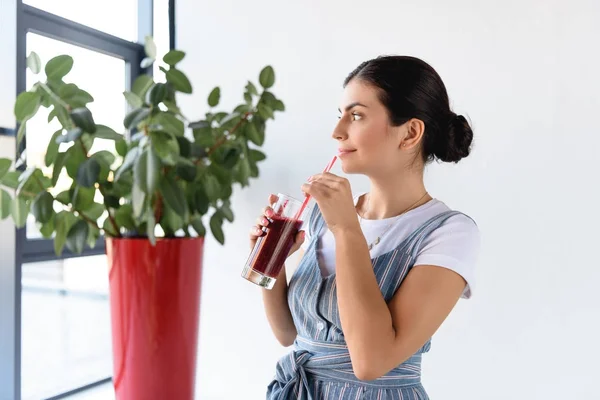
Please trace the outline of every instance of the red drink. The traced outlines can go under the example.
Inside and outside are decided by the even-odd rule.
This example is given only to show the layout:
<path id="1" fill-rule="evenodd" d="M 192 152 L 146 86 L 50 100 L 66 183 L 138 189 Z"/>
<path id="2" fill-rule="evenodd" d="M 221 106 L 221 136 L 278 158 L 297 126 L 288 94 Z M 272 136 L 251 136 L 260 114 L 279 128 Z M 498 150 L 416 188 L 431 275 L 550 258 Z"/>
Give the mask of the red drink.
<path id="1" fill-rule="evenodd" d="M 302 221 L 276 215 L 271 220 L 266 231 L 266 235 L 258 239 L 254 249 L 250 256 L 249 265 L 253 270 L 272 278 L 277 278 L 294 243 L 294 240 L 302 225 Z"/>
<path id="2" fill-rule="evenodd" d="M 263 236 L 258 238 L 242 272 L 242 277 L 258 285 L 268 289 L 272 288 L 284 265 L 298 232 L 302 228 L 304 217 L 309 211 L 304 208 L 302 202 L 279 193 L 277 202 L 273 208 L 275 215 L 271 218 Z"/>

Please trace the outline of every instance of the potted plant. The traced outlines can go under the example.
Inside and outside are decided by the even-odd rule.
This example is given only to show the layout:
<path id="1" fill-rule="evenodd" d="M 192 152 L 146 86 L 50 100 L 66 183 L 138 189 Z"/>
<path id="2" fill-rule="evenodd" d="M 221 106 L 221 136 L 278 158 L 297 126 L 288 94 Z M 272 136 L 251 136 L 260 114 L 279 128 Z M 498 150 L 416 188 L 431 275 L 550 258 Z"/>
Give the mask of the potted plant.
<path id="1" fill-rule="evenodd" d="M 193 399 L 194 388 L 203 246 L 207 224 L 217 241 L 224 244 L 223 223 L 235 219 L 229 201 L 234 184 L 246 185 L 259 175 L 258 163 L 266 158 L 259 149 L 264 143 L 266 122 L 274 117 L 275 112 L 284 111 L 284 104 L 269 90 L 276 80 L 273 68 L 266 66 L 259 74 L 260 90 L 250 81 L 245 88 L 242 103 L 229 113 L 215 110 L 221 97 L 218 86 L 208 96 L 209 110 L 202 120 L 189 123 L 178 106 L 177 95 L 193 93 L 190 81 L 177 66 L 186 53 L 173 49 L 163 57 L 160 69 L 165 79 L 158 83 L 149 75 L 141 75 L 124 95 L 130 108 L 124 120 L 125 135 L 96 122 L 87 105 L 94 100 L 88 92 L 65 80 L 73 65 L 73 59 L 67 55 L 56 56 L 45 65 L 46 80 L 38 82 L 16 99 L 14 111 L 19 123 L 17 142 L 22 142 L 28 122 L 42 108 L 49 109 L 48 123 L 56 118 L 61 126 L 49 139 L 43 167 L 25 167 L 24 156 L 15 162 L 0 158 L 0 218 L 12 217 L 17 227 L 24 227 L 29 214 L 33 214 L 43 237 L 53 238 L 56 254 L 60 255 L 66 245 L 72 252 L 81 253 L 85 246 L 94 246 L 101 237 L 105 237 L 109 272 L 114 368 L 113 382 L 118 399 Z M 156 61 L 156 49 L 150 37 L 145 44 L 147 58 L 141 64 L 145 69 Z M 27 66 L 37 75 L 41 69 L 40 58 L 32 52 L 27 59 Z M 108 142 L 115 152 L 106 150 Z"/>

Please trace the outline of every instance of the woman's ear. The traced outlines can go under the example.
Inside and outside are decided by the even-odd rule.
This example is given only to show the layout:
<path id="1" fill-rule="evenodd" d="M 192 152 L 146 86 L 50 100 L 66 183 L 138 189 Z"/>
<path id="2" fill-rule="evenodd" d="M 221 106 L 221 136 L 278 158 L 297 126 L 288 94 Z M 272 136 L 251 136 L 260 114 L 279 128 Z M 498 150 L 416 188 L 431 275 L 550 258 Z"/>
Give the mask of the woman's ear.
<path id="1" fill-rule="evenodd" d="M 414 118 L 406 122 L 403 126 L 405 129 L 404 136 L 399 144 L 402 149 L 410 149 L 414 148 L 419 144 L 422 139 L 424 132 L 425 128 L 424 121 Z"/>

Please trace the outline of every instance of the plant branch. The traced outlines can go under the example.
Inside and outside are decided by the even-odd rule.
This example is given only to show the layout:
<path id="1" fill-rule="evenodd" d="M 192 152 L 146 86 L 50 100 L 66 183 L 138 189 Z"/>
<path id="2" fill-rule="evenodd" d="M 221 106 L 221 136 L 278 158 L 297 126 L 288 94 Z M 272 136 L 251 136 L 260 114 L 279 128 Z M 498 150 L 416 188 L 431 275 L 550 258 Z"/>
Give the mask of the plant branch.
<path id="1" fill-rule="evenodd" d="M 75 210 L 78 212 L 78 213 L 84 220 L 98 229 L 100 229 L 97 223 L 93 220 L 84 214 L 83 212 Z"/>
<path id="2" fill-rule="evenodd" d="M 43 184 L 39 178 L 39 177 L 35 175 L 35 173 L 34 172 L 33 176 L 35 180 L 39 186 L 42 191 L 45 191 L 46 189 L 43 185 Z"/>
<path id="3" fill-rule="evenodd" d="M 38 83 L 52 98 L 52 99 L 68 111 L 72 110 L 70 105 L 66 103 L 51 90 L 46 84 L 42 82 L 38 82 Z"/>
<path id="4" fill-rule="evenodd" d="M 252 112 L 246 112 L 240 120 L 228 133 L 223 135 L 209 150 L 206 155 L 209 156 L 221 146 L 226 143 L 230 136 L 234 133 L 241 127 L 244 122 L 247 122 L 248 117 L 252 115 Z M 201 160 L 197 160 L 196 165 L 200 163 Z"/>
<path id="5" fill-rule="evenodd" d="M 163 211 L 163 200 L 161 194 L 158 192 L 156 192 L 156 201 L 154 205 L 154 213 L 155 221 L 158 225 L 162 217 Z"/>
<path id="6" fill-rule="evenodd" d="M 78 140 L 82 149 L 84 153 L 86 158 L 88 157 L 88 150 L 85 145 L 82 139 L 81 138 L 79 139 Z"/>
<path id="7" fill-rule="evenodd" d="M 120 232 L 120 231 L 116 222 L 116 221 L 111 213 L 110 209 L 106 203 L 103 204 L 105 204 L 105 208 L 107 211 L 109 220 L 113 228 L 118 236 L 116 237 L 121 237 Z M 99 185 L 98 183 L 98 188 L 100 192 L 105 199 L 106 196 L 105 191 L 100 183 Z"/>

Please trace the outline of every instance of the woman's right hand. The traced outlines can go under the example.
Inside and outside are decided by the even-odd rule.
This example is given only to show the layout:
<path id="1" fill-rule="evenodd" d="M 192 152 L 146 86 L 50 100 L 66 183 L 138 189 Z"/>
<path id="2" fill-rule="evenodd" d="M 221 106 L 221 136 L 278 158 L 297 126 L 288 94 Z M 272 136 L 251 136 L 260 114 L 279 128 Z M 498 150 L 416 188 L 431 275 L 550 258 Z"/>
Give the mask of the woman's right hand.
<path id="1" fill-rule="evenodd" d="M 269 219 L 273 217 L 274 212 L 271 206 L 267 206 L 262 210 L 262 214 L 257 218 L 256 223 L 251 229 L 249 234 L 250 244 L 250 248 L 253 249 L 258 238 L 265 235 L 267 233 L 262 228 L 268 228 L 269 223 Z M 305 239 L 305 231 L 299 231 L 295 239 L 294 244 L 289 252 L 288 257 L 299 249 L 303 243 Z M 278 196 L 271 194 L 269 197 L 269 204 L 275 204 L 278 200 Z"/>

